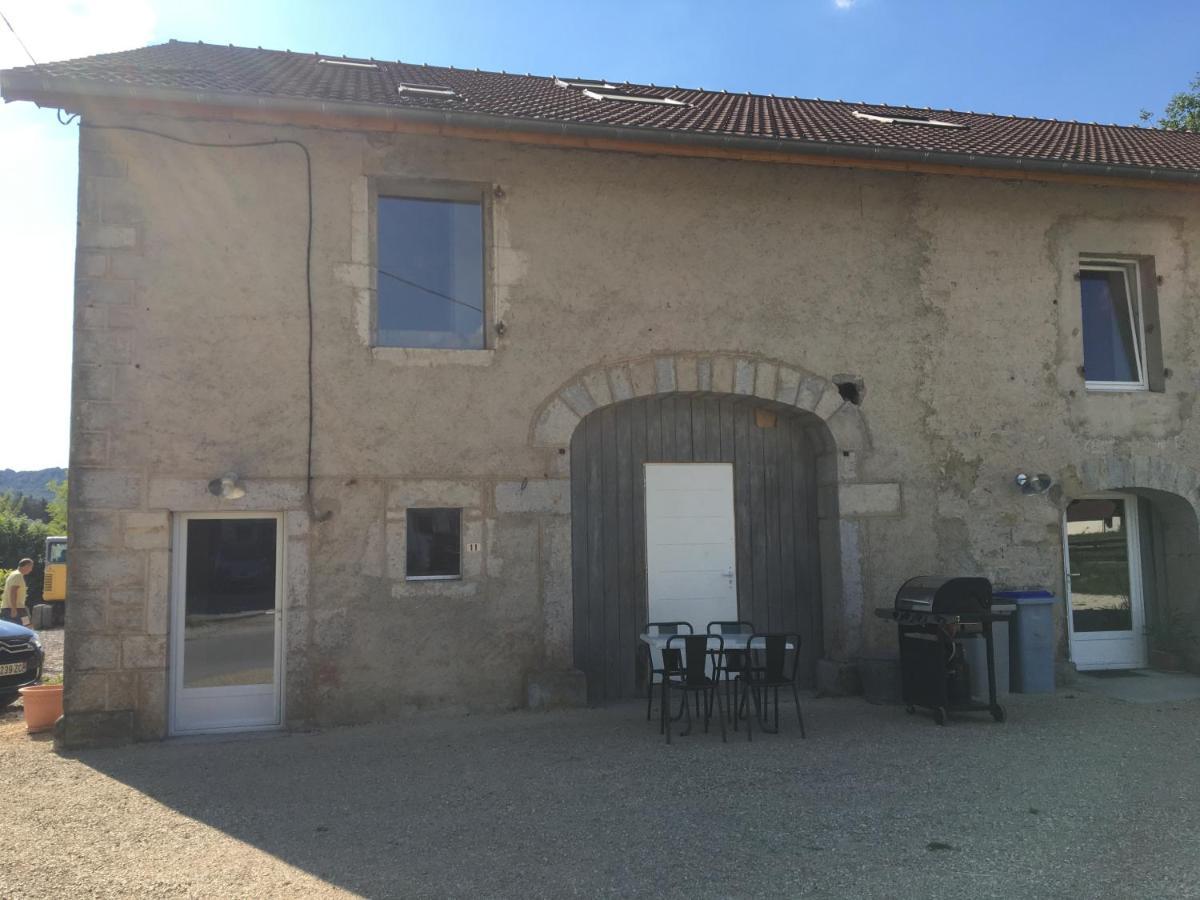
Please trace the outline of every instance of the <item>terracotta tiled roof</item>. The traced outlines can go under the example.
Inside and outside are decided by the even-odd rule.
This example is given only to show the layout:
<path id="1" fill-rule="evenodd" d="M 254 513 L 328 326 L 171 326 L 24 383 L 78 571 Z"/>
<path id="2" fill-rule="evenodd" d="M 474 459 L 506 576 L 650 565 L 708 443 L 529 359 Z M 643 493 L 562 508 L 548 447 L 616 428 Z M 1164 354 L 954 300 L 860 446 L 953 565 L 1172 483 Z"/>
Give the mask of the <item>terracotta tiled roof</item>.
<path id="1" fill-rule="evenodd" d="M 613 88 L 595 88 L 596 92 L 681 101 L 676 105 L 588 97 L 582 87 L 562 87 L 554 78 L 369 60 L 366 67 L 321 63 L 321 55 L 172 41 L 141 49 L 11 70 L 3 76 L 6 97 L 15 83 L 33 75 L 45 93 L 86 83 L 92 90 L 124 95 L 150 90 L 346 103 L 498 118 L 497 125 L 514 120 L 550 128 L 565 124 L 598 128 L 611 127 L 673 134 L 770 141 L 777 148 L 871 150 L 883 155 L 913 153 L 956 158 L 974 157 L 1016 167 L 1023 163 L 1087 165 L 1179 177 L 1200 176 L 1200 135 L 1154 129 L 825 100 L 727 93 L 695 89 L 610 82 Z M 884 117 L 931 119 L 964 127 L 881 122 L 856 116 L 855 112 Z M 399 90 L 402 83 L 451 87 L 454 98 Z"/>

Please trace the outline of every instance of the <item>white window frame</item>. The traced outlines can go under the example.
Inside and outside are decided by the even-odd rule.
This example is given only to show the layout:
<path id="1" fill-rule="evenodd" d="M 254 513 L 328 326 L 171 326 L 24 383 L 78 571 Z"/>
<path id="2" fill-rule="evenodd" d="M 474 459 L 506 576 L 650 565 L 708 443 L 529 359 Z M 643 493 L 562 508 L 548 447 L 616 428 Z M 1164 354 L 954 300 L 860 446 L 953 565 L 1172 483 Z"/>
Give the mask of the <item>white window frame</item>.
<path id="1" fill-rule="evenodd" d="M 1135 381 L 1108 381 L 1087 379 L 1086 345 L 1083 346 L 1083 360 L 1086 390 L 1097 392 L 1148 392 L 1145 339 L 1145 318 L 1142 299 L 1140 266 L 1136 259 L 1085 257 L 1079 263 L 1080 281 L 1078 300 L 1082 317 L 1082 273 L 1087 272 L 1120 272 L 1125 280 L 1127 296 L 1127 307 L 1131 318 L 1136 310 L 1136 319 L 1131 322 L 1131 331 L 1134 336 L 1135 363 L 1139 379 Z M 1079 335 L 1082 343 L 1082 327 Z"/>
<path id="2" fill-rule="evenodd" d="M 1078 500 L 1111 499 L 1123 501 L 1126 521 L 1127 564 L 1130 581 L 1131 627 L 1129 632 L 1089 632 L 1076 636 L 1070 585 L 1071 581 L 1067 506 L 1063 507 L 1060 518 L 1069 657 L 1080 671 L 1117 668 L 1145 668 L 1147 661 L 1147 648 L 1144 589 L 1142 569 L 1141 528 L 1139 521 L 1138 496 L 1131 494 L 1116 492 L 1102 492 L 1071 498 L 1068 503 Z M 1132 658 L 1121 661 L 1106 660 L 1098 663 L 1093 660 L 1080 663 L 1081 652 L 1090 649 L 1080 644 L 1104 645 L 1098 642 L 1124 639 L 1113 635 L 1129 634 L 1133 652 Z"/>
<path id="3" fill-rule="evenodd" d="M 617 86 L 604 81 L 581 79 L 566 79 L 556 76 L 553 81 L 557 87 L 568 88 L 602 90 L 618 90 Z"/>
<path id="4" fill-rule="evenodd" d="M 957 129 L 966 129 L 970 127 L 966 124 L 949 122 L 941 120 L 898 116 L 887 116 L 862 112 L 854 109 L 852 116 L 864 120 L 886 124 L 897 124 Z"/>
<path id="5" fill-rule="evenodd" d="M 671 98 L 623 94 L 618 94 L 603 92 L 586 87 L 581 93 L 590 99 L 601 101 L 618 101 L 656 105 L 677 106 L 688 106 L 685 102 Z"/>
<path id="6" fill-rule="evenodd" d="M 170 736 L 251 732 L 280 730 L 286 722 L 288 623 L 288 599 L 289 595 L 286 524 L 288 515 L 283 511 L 229 510 L 213 512 L 176 512 L 172 514 L 172 540 L 171 583 L 169 599 L 167 680 L 167 729 Z M 224 520 L 230 519 L 272 519 L 276 521 L 275 629 L 275 647 L 273 672 L 276 714 L 274 722 L 254 725 L 233 724 L 196 727 L 180 727 L 178 720 L 184 689 L 194 696 L 219 698 L 230 693 L 229 688 L 184 688 L 183 677 L 185 630 L 187 558 L 187 523 L 194 520 Z"/>
<path id="7" fill-rule="evenodd" d="M 456 91 L 449 87 L 437 85 L 424 85 L 413 83 L 398 82 L 398 93 L 403 94 L 407 93 L 425 95 L 453 99 L 459 96 Z"/>
<path id="8" fill-rule="evenodd" d="M 366 62 L 347 59 L 331 58 L 325 58 L 323 57 L 318 59 L 318 64 L 332 65 L 336 66 L 365 69 L 370 69 L 379 70 L 379 65 L 373 62 Z"/>

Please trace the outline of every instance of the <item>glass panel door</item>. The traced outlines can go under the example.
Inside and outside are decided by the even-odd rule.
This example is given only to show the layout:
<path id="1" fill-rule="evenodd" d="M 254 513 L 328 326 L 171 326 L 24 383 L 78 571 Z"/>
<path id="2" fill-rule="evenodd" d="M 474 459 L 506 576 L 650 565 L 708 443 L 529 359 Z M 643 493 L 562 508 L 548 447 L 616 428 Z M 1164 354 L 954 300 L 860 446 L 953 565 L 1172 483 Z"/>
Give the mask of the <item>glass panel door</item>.
<path id="1" fill-rule="evenodd" d="M 279 726 L 280 722 L 280 523 L 277 517 L 255 516 L 218 517 L 186 516 L 180 522 L 173 631 L 173 731 L 177 733 Z"/>
<path id="2" fill-rule="evenodd" d="M 1065 522 L 1072 657 L 1078 668 L 1124 668 L 1145 666 L 1145 642 L 1137 548 L 1136 498 L 1119 494 L 1073 501 L 1068 505 Z"/>

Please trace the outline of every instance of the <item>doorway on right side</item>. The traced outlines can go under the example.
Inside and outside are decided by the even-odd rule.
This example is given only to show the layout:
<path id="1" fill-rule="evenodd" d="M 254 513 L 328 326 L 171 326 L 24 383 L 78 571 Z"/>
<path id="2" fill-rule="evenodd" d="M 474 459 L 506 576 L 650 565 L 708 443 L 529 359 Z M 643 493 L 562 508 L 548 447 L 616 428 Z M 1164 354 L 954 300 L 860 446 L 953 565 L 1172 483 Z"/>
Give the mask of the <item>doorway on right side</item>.
<path id="1" fill-rule="evenodd" d="M 1072 501 L 1066 509 L 1064 520 L 1064 546 L 1071 658 L 1078 670 L 1091 670 L 1144 668 L 1148 664 L 1144 602 L 1143 597 L 1137 497 L 1129 494 L 1106 493 Z"/>

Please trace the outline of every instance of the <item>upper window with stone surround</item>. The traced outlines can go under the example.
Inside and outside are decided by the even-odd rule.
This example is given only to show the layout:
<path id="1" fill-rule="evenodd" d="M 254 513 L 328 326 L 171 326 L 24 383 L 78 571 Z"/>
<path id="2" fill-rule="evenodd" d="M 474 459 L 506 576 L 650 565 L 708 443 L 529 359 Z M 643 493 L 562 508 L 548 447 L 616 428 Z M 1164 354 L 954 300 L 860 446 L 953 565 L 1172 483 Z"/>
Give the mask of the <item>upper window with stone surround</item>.
<path id="1" fill-rule="evenodd" d="M 1079 274 L 1085 378 L 1089 391 L 1162 390 L 1161 346 L 1157 329 L 1157 305 L 1150 273 L 1154 262 L 1148 258 L 1110 258 L 1086 257 L 1081 260 Z"/>
<path id="2" fill-rule="evenodd" d="M 410 196 L 389 193 L 376 196 L 376 297 L 374 330 L 376 346 L 453 349 L 484 349 L 487 344 L 484 327 L 485 279 L 484 238 L 485 218 L 482 191 L 471 189 Z"/>

